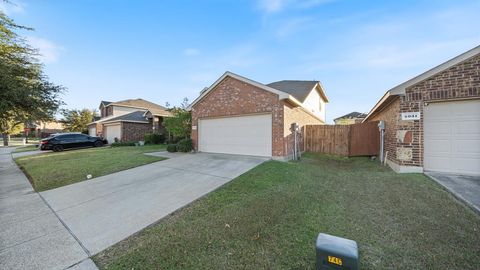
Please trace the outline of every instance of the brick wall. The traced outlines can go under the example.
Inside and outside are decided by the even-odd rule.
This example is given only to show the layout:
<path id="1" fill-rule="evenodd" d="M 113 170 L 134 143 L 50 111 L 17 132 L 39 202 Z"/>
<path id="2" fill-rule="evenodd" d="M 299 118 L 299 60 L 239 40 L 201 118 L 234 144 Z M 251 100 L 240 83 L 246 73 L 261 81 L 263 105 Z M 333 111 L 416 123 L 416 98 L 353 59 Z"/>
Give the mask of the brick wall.
<path id="1" fill-rule="evenodd" d="M 425 103 L 431 102 L 466 99 L 480 98 L 480 54 L 469 59 L 416 84 L 406 88 L 404 96 L 399 96 L 397 101 L 391 104 L 375 115 L 368 121 L 381 120 L 385 120 L 387 125 L 386 136 L 386 148 L 389 152 L 389 159 L 400 165 L 409 166 L 423 166 L 424 137 L 423 130 L 423 111 Z M 420 112 L 420 120 L 410 121 L 404 121 L 400 119 L 401 112 Z"/>
<path id="2" fill-rule="evenodd" d="M 99 123 L 97 123 L 95 124 L 96 130 L 96 135 L 101 137 L 102 135 L 103 137 L 103 125 Z"/>
<path id="3" fill-rule="evenodd" d="M 384 147 L 384 152 L 388 151 L 388 159 L 397 163 L 398 163 L 396 154 L 397 150 L 397 140 L 396 136 L 398 128 L 400 117 L 399 113 L 400 103 L 400 98 L 395 98 L 394 100 L 377 114 L 371 117 L 368 121 L 385 121 Z"/>
<path id="4" fill-rule="evenodd" d="M 202 101 L 194 105 L 192 109 L 192 126 L 198 126 L 198 119 L 205 118 L 223 116 L 232 116 L 244 114 L 263 113 L 267 112 L 272 113 L 272 156 L 285 156 L 283 137 L 283 102 L 281 102 L 276 94 L 272 93 L 230 77 L 226 77 L 223 81 L 218 84 L 208 95 L 204 97 Z M 198 150 L 198 130 L 193 130 L 191 135 L 196 150 Z"/>
<path id="5" fill-rule="evenodd" d="M 121 136 L 122 136 L 121 141 L 126 142 L 136 141 L 140 141 L 144 140 L 144 137 L 146 133 L 148 133 L 152 132 L 152 126 L 146 123 L 123 122 L 122 122 L 122 128 L 121 126 L 122 131 Z"/>
<path id="6" fill-rule="evenodd" d="M 452 100 L 475 98 L 480 97 L 480 54 L 433 76 L 406 89 L 406 94 L 402 99 L 402 103 L 400 108 L 400 112 L 421 111 L 421 119 L 402 126 L 402 128 L 413 131 L 413 142 L 411 147 L 412 151 L 412 159 L 404 161 L 401 164 L 415 166 L 423 166 L 423 107 L 426 102 L 430 102 Z M 407 147 L 400 143 L 398 147 Z"/>
<path id="7" fill-rule="evenodd" d="M 286 152 L 285 155 L 289 156 L 293 156 L 294 136 L 290 130 L 290 128 L 292 123 L 298 123 L 301 131 L 303 133 L 303 127 L 306 125 L 320 125 L 325 123 L 317 118 L 304 111 L 301 107 L 294 107 L 284 102 L 284 137 L 285 135 L 284 142 L 284 148 Z M 303 140 L 303 134 L 300 133 L 299 140 L 300 149 L 302 152 L 304 147 Z"/>

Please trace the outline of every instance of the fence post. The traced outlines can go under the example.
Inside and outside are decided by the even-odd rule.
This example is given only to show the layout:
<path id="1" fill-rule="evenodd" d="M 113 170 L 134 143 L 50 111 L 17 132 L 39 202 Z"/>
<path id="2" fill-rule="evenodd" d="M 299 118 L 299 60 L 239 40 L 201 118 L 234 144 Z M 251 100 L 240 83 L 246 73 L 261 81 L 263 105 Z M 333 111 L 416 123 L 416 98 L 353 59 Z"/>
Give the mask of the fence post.
<path id="1" fill-rule="evenodd" d="M 347 156 L 350 157 L 351 151 L 351 144 L 352 136 L 351 132 L 352 130 L 351 125 L 348 126 L 348 130 L 347 145 L 348 143 L 347 148 Z"/>
<path id="2" fill-rule="evenodd" d="M 307 125 L 306 125 L 302 128 L 304 129 L 302 133 L 303 133 L 303 142 L 304 146 L 303 148 L 304 152 L 307 152 L 306 146 L 307 144 L 306 145 L 307 135 Z"/>

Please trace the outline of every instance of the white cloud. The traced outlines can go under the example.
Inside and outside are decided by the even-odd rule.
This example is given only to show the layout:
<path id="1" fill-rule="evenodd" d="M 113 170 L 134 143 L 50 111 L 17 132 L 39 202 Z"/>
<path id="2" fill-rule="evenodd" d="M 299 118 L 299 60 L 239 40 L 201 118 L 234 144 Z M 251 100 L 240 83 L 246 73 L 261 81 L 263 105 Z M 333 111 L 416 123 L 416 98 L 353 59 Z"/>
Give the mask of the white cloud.
<path id="1" fill-rule="evenodd" d="M 217 78 L 226 71 L 229 71 L 241 73 L 245 71 L 250 71 L 261 64 L 263 60 L 262 55 L 259 55 L 257 45 L 250 43 L 244 43 L 219 51 L 207 51 L 192 61 L 189 61 L 188 67 L 184 71 L 187 75 L 188 81 L 194 85 L 197 85 L 193 89 L 200 91 L 204 86 L 208 86 Z"/>
<path id="2" fill-rule="evenodd" d="M 356 17 L 352 16 L 346 21 L 341 20 L 334 22 L 340 24 L 357 24 L 357 27 L 349 31 L 345 31 L 338 35 L 330 35 L 331 42 L 339 45 L 334 50 L 327 48 L 330 52 L 321 51 L 326 47 L 312 50 L 310 56 L 316 60 L 310 71 L 335 69 L 340 70 L 371 70 L 377 72 L 400 70 L 423 70 L 447 60 L 445 56 L 452 57 L 469 49 L 480 42 L 479 29 L 464 27 L 477 17 L 476 13 L 471 11 L 471 6 L 456 9 L 438 10 L 419 16 L 415 13 L 405 14 L 398 14 L 386 17 L 378 16 L 364 23 L 362 16 Z"/>
<path id="3" fill-rule="evenodd" d="M 283 8 L 287 1 L 285 0 L 260 0 L 259 3 L 259 8 L 264 11 L 268 13 L 272 13 L 280 11 Z"/>
<path id="4" fill-rule="evenodd" d="M 287 8 L 306 9 L 321 5 L 335 1 L 333 0 L 259 0 L 258 3 L 259 8 L 266 13 L 275 13 L 280 12 L 287 9 Z"/>
<path id="5" fill-rule="evenodd" d="M 25 13 L 25 4 L 22 3 L 17 1 L 15 2 L 8 3 L 1 1 L 0 2 L 0 11 L 1 11 L 7 15 L 10 16 L 14 14 L 21 14 Z"/>
<path id="6" fill-rule="evenodd" d="M 64 50 L 63 46 L 58 45 L 52 41 L 42 38 L 30 36 L 26 38 L 28 43 L 34 48 L 38 50 L 40 55 L 39 57 L 40 61 L 44 62 L 45 63 L 52 63 L 58 61 L 60 55 Z"/>
<path id="7" fill-rule="evenodd" d="M 312 22 L 312 18 L 306 17 L 299 17 L 287 20 L 280 25 L 276 31 L 276 35 L 280 38 L 284 38 L 289 36 L 299 31 L 304 27 L 311 22 Z"/>
<path id="8" fill-rule="evenodd" d="M 200 54 L 200 51 L 198 49 L 194 48 L 187 48 L 183 50 L 183 54 L 186 56 L 195 56 Z"/>
<path id="9" fill-rule="evenodd" d="M 297 6 L 297 7 L 306 9 L 307 8 L 311 8 L 317 6 L 322 5 L 336 1 L 334 0 L 301 0 L 299 1 L 295 1 L 295 3 Z"/>

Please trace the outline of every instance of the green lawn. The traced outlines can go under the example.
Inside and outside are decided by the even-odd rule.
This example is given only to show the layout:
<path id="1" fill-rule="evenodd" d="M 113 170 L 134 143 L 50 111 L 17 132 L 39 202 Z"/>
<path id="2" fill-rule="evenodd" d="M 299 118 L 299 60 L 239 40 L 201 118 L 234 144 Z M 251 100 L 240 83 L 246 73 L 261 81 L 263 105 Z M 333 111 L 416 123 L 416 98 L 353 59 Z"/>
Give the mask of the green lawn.
<path id="1" fill-rule="evenodd" d="M 33 151 L 38 150 L 38 146 L 36 145 L 28 145 L 26 146 L 17 148 L 12 152 L 14 153 L 25 152 L 29 151 Z"/>
<path id="2" fill-rule="evenodd" d="M 165 145 L 149 145 L 138 147 L 133 146 L 125 147 L 113 147 L 91 148 L 79 150 L 74 150 L 55 153 L 51 152 L 47 154 L 22 157 L 14 159 L 29 177 L 35 190 L 42 191 L 59 187 L 86 180 L 86 176 L 91 173 L 92 177 L 100 176 L 162 160 L 165 158 L 143 155 L 147 152 L 153 152 L 165 149 Z"/>
<path id="3" fill-rule="evenodd" d="M 214 192 L 175 213 L 169 217 L 95 256 L 94 260 L 101 269 L 315 269 L 315 240 L 319 231 L 356 240 L 359 246 L 361 269 L 480 269 L 480 218 L 469 209 L 457 201 L 440 186 L 421 174 L 397 174 L 367 158 L 335 158 L 308 153 L 305 159 L 300 163 L 269 161 L 255 168 Z"/>

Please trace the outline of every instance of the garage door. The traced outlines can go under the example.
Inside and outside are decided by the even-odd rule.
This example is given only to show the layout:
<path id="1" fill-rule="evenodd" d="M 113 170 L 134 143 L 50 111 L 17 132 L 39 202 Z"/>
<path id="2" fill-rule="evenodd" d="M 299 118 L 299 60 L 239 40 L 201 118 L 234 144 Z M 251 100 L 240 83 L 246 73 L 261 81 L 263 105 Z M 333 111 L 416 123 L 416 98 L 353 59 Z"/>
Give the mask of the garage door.
<path id="1" fill-rule="evenodd" d="M 116 125 L 112 125 L 106 126 L 104 128 L 105 137 L 107 140 L 109 144 L 115 142 L 115 138 L 121 139 L 121 125 L 119 124 Z"/>
<path id="2" fill-rule="evenodd" d="M 199 143 L 198 147 L 200 152 L 208 152 L 234 154 L 272 157 L 272 119 L 270 114 L 266 115 L 256 115 L 210 119 L 203 119 L 199 120 Z"/>
<path id="3" fill-rule="evenodd" d="M 447 172 L 465 174 L 480 174 L 480 100 L 467 101 L 432 103 L 424 108 L 424 170 L 431 171 Z"/>
<path id="4" fill-rule="evenodd" d="M 89 136 L 96 136 L 96 127 L 93 127 L 91 128 L 88 129 Z"/>

